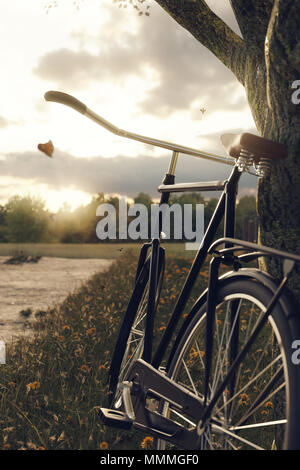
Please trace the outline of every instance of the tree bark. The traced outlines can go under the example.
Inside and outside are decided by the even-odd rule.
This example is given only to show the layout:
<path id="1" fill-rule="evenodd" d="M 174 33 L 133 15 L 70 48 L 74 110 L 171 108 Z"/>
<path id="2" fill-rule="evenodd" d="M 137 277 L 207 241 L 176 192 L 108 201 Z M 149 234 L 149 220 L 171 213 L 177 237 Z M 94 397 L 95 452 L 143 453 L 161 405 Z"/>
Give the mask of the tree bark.
<path id="1" fill-rule="evenodd" d="M 270 177 L 262 180 L 259 185 L 258 198 L 258 209 L 260 220 L 261 239 L 264 244 L 300 254 L 300 128 L 300 106 L 292 103 L 292 83 L 300 77 L 300 33 L 299 29 L 300 9 L 300 0 L 275 0 L 268 27 L 265 44 L 266 84 L 267 111 L 264 122 L 260 118 L 257 123 L 258 129 L 264 136 L 284 144 L 288 150 L 288 159 L 273 166 Z M 300 306 L 300 270 L 298 270 L 290 281 L 290 287 Z M 279 260 L 273 259 L 267 263 L 267 270 L 276 277 L 280 277 L 281 273 Z"/>
<path id="2" fill-rule="evenodd" d="M 249 104 L 259 135 L 284 144 L 288 151 L 288 158 L 273 165 L 269 176 L 259 181 L 257 206 L 260 226 L 260 239 L 262 243 L 272 247 L 300 254 L 300 106 L 292 103 L 292 83 L 296 80 L 300 80 L 300 0 L 229 0 L 242 33 L 243 38 L 239 37 L 219 18 L 211 11 L 204 0 L 156 0 L 177 22 L 191 33 L 199 42 L 205 46 L 232 71 L 245 88 Z M 278 280 L 282 277 L 281 260 L 266 258 L 265 268 Z M 300 307 L 300 269 L 298 269 L 290 280 L 289 286 Z"/>

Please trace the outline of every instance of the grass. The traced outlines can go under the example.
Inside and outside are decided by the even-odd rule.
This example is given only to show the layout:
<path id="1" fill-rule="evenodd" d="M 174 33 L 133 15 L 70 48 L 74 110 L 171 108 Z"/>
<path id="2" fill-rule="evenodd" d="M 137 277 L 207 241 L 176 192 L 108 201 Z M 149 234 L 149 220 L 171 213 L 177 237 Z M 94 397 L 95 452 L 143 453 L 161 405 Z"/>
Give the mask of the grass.
<path id="1" fill-rule="evenodd" d="M 138 243 L 109 243 L 87 244 L 66 244 L 44 243 L 0 243 L 0 256 L 14 256 L 14 255 L 22 252 L 28 256 L 62 257 L 63 258 L 89 258 L 112 259 L 118 258 L 124 251 L 130 250 L 134 253 L 138 253 L 142 244 Z M 195 251 L 186 251 L 183 243 L 169 243 L 164 245 L 168 253 L 175 254 L 188 258 L 194 257 Z"/>
<path id="2" fill-rule="evenodd" d="M 124 432 L 105 427 L 99 421 L 97 414 L 99 406 L 107 406 L 107 374 L 113 347 L 134 281 L 137 252 L 125 250 L 106 272 L 95 275 L 74 294 L 70 295 L 60 306 L 38 319 L 35 325 L 36 333 L 32 338 L 21 338 L 7 345 L 7 364 L 0 367 L 0 449 L 116 449 L 116 450 L 141 448 L 141 442 L 145 436 L 128 431 Z M 155 330 L 158 336 L 162 334 L 182 285 L 190 264 L 186 257 L 168 253 L 164 285 L 155 324 Z M 198 294 L 206 284 L 208 273 L 206 267 L 192 294 L 186 313 Z M 74 250 L 74 245 L 63 246 Z"/>

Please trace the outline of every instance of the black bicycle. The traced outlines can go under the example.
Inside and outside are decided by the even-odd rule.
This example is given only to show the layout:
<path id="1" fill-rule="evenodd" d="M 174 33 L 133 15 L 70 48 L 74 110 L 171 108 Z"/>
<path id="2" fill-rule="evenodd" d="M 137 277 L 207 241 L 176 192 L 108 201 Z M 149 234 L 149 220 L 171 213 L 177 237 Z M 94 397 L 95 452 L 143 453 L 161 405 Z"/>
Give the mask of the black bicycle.
<path id="1" fill-rule="evenodd" d="M 300 368 L 296 349 L 300 338 L 300 316 L 285 286 L 300 256 L 234 238 L 236 196 L 239 179 L 244 171 L 252 172 L 261 178 L 266 176 L 271 164 L 287 156 L 281 144 L 247 133 L 239 135 L 227 134 L 221 137 L 229 156 L 223 157 L 125 131 L 116 127 L 92 111 L 72 96 L 51 90 L 45 94 L 45 99 L 70 106 L 117 135 L 171 150 L 172 154 L 169 168 L 159 189 L 161 195 L 160 204 L 167 204 L 171 193 L 189 191 L 221 191 L 221 196 L 183 286 L 165 331 L 157 348 L 153 352 L 153 325 L 163 281 L 166 254 L 161 244 L 162 212 L 158 217 L 158 236 L 142 246 L 137 268 L 135 284 L 122 324 L 113 355 L 109 375 L 109 408 L 101 408 L 99 413 L 103 424 L 126 429 L 135 428 L 154 436 L 155 449 L 183 448 L 188 449 L 300 449 Z M 221 181 L 175 184 L 175 171 L 179 152 L 231 165 L 232 169 L 228 179 Z M 209 254 L 211 258 L 208 285 L 195 303 L 174 338 L 174 334 L 198 275 Z M 282 281 L 278 284 L 269 274 L 246 265 L 265 256 L 277 257 L 282 260 Z M 224 238 L 214 241 L 217 230 L 224 219 Z M 221 265 L 230 268 L 226 274 L 219 275 Z"/>

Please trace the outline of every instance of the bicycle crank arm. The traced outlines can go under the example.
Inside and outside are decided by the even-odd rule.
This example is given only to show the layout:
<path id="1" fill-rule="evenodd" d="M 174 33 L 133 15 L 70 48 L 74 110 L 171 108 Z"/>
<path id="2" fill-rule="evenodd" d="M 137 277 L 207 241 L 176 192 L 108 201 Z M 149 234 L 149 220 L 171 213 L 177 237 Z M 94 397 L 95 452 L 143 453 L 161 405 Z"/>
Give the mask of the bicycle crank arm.
<path id="1" fill-rule="evenodd" d="M 126 412 L 118 410 L 100 408 L 99 415 L 101 420 L 105 425 L 128 429 L 134 427 L 149 434 L 189 450 L 197 449 L 199 445 L 199 437 L 197 433 L 196 424 L 203 414 L 204 408 L 201 399 L 197 397 L 186 389 L 165 376 L 164 372 L 159 371 L 149 364 L 141 359 L 138 359 L 133 365 L 128 377 L 128 381 L 124 385 L 130 392 L 130 396 L 131 400 L 130 407 L 134 411 L 130 415 L 135 419 L 131 419 Z M 180 416 L 180 420 L 185 423 L 185 427 L 161 414 L 165 406 L 167 406 Z M 124 403 L 128 409 L 128 403 Z M 130 388 L 127 384 L 131 384 Z"/>
<path id="2" fill-rule="evenodd" d="M 203 400 L 181 385 L 176 383 L 165 375 L 163 371 L 158 370 L 148 363 L 139 358 L 133 365 L 129 373 L 128 380 L 133 383 L 131 390 L 131 394 L 135 413 L 137 414 L 144 400 L 150 399 L 158 401 L 162 400 L 169 403 L 171 407 L 184 414 L 196 419 L 202 416 L 204 412 Z"/>

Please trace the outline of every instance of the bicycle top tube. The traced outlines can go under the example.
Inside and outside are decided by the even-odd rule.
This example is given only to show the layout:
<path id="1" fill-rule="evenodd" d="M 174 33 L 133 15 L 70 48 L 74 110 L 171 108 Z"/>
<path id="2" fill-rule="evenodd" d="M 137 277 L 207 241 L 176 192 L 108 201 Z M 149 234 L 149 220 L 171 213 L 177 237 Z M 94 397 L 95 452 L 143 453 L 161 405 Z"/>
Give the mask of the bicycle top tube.
<path id="1" fill-rule="evenodd" d="M 234 166 L 236 162 L 235 158 L 229 156 L 226 157 L 205 152 L 199 150 L 165 141 L 152 138 L 126 131 L 117 127 L 91 110 L 84 104 L 71 95 L 57 91 L 47 91 L 44 96 L 46 100 L 60 103 L 71 107 L 89 118 L 109 131 L 119 136 L 124 137 L 158 147 L 167 149 L 177 153 L 181 153 L 204 159 L 211 160 L 232 166 Z"/>

